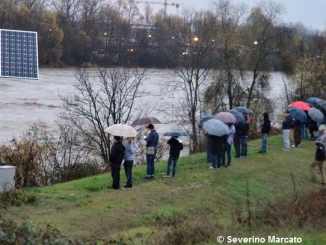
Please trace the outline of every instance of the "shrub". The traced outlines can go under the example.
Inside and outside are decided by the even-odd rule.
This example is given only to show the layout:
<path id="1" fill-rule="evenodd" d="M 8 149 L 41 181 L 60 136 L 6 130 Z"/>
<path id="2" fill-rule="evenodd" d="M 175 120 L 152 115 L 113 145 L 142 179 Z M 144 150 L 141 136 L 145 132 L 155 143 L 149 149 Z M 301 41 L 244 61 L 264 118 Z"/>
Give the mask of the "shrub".
<path id="1" fill-rule="evenodd" d="M 0 194 L 0 203 L 4 205 L 5 206 L 20 206 L 26 204 L 34 204 L 37 200 L 36 196 L 32 195 L 29 195 L 23 191 L 14 189 L 10 189 L 12 190 L 5 191 L 1 193 Z"/>

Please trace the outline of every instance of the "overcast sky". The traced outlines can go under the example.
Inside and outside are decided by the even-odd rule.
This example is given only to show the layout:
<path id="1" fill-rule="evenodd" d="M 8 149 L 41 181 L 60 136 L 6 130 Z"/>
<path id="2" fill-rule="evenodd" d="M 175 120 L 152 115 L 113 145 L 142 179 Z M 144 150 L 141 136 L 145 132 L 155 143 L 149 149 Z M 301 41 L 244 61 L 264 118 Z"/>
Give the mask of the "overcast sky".
<path id="1" fill-rule="evenodd" d="M 273 2 L 280 3 L 285 7 L 285 13 L 281 17 L 284 23 L 288 23 L 292 22 L 293 23 L 300 22 L 306 26 L 315 29 L 322 31 L 326 30 L 326 0 L 273 0 Z M 204 9 L 208 9 L 212 2 L 212 0 L 167 0 L 167 4 L 176 3 L 180 4 L 179 12 L 184 8 Z M 253 0 L 231 0 L 231 2 L 235 4 L 240 3 L 244 3 L 250 7 L 254 6 L 261 1 Z M 172 6 L 168 6 L 168 13 L 175 14 L 176 12 L 176 8 Z M 164 2 L 164 0 L 158 1 L 156 0 L 152 2 Z M 151 6 L 156 9 L 160 6 Z"/>

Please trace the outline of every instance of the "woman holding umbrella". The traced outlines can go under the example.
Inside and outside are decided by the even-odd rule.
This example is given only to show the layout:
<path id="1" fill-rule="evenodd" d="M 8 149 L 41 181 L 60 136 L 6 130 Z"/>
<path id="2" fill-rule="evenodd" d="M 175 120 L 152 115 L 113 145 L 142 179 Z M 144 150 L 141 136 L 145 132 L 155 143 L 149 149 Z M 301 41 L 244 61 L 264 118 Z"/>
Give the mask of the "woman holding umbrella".
<path id="1" fill-rule="evenodd" d="M 135 142 L 135 138 L 133 137 L 129 137 L 125 143 L 123 144 L 125 148 L 124 155 L 124 168 L 127 179 L 127 183 L 126 184 L 122 189 L 128 189 L 132 188 L 132 170 L 134 163 L 134 155 L 136 152 L 138 148 L 138 144 Z"/>

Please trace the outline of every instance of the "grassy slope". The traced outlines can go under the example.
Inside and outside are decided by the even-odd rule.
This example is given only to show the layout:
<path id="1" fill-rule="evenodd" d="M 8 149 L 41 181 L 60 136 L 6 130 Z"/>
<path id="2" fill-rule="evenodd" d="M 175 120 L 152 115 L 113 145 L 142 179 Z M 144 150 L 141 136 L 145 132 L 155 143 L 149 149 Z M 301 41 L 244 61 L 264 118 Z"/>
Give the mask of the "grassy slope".
<path id="1" fill-rule="evenodd" d="M 180 158 L 178 171 L 176 178 L 162 179 L 166 166 L 166 160 L 156 164 L 156 176 L 154 180 L 142 180 L 145 173 L 145 166 L 134 168 L 134 188 L 130 190 L 111 190 L 104 188 L 112 182 L 109 174 L 105 174 L 67 183 L 47 187 L 27 189 L 29 193 L 36 195 L 40 199 L 35 206 L 11 207 L 8 215 L 30 219 L 41 225 L 51 224 L 58 228 L 69 237 L 76 238 L 84 238 L 94 235 L 105 238 L 122 235 L 130 237 L 136 243 L 147 239 L 151 233 L 160 224 L 173 220 L 187 220 L 194 223 L 205 220 L 217 226 L 216 234 L 212 234 L 212 244 L 217 244 L 213 238 L 220 234 L 226 235 L 257 236 L 271 235 L 269 231 L 259 227 L 250 235 L 247 228 L 240 230 L 234 223 L 234 216 L 239 216 L 247 210 L 247 192 L 249 188 L 250 210 L 254 211 L 263 206 L 269 201 L 299 192 L 321 189 L 320 184 L 310 182 L 310 176 L 308 165 L 313 159 L 315 147 L 311 141 L 302 141 L 302 147 L 285 153 L 282 149 L 283 143 L 281 135 L 268 138 L 268 145 L 269 149 L 267 154 L 258 154 L 260 140 L 249 142 L 249 155 L 247 159 L 232 159 L 231 168 L 224 168 L 219 171 L 212 171 L 208 170 L 209 165 L 206 161 L 205 154 L 200 154 Z M 275 231 L 274 234 L 292 235 L 301 236 L 304 240 L 304 244 L 320 244 L 326 242 L 326 238 L 322 234 L 299 231 Z M 122 186 L 125 182 L 125 176 L 121 171 Z"/>

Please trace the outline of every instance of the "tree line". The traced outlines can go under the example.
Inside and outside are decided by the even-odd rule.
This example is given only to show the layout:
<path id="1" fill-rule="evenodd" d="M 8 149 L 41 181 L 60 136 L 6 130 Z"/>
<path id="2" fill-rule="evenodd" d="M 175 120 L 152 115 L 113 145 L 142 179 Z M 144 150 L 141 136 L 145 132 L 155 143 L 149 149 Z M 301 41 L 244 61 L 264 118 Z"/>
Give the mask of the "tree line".
<path id="1" fill-rule="evenodd" d="M 216 1 L 211 3 L 210 10 L 185 10 L 177 15 L 165 15 L 163 9 L 155 14 L 148 3 L 144 14 L 135 0 L 53 0 L 49 1 L 41 0 L 0 0 L 0 28 L 34 31 L 38 32 L 40 66 L 57 66 L 106 65 L 129 65 L 141 67 L 176 67 L 180 65 L 180 59 L 186 55 L 194 55 L 198 51 L 206 54 L 201 65 L 215 68 L 230 66 L 232 58 L 246 55 L 246 61 L 251 60 L 251 64 L 247 62 L 240 64 L 231 64 L 240 67 L 246 64 L 245 69 L 253 68 L 262 57 L 268 55 L 274 70 L 291 71 L 298 60 L 306 55 L 304 45 L 308 48 L 310 57 L 320 56 L 320 52 L 325 44 L 325 36 L 319 31 L 306 28 L 301 24 L 288 24 L 280 22 L 284 7 L 271 2 L 263 5 L 259 3 L 250 10 L 245 4 L 236 5 L 229 1 Z M 196 51 L 192 51 L 194 45 L 198 47 Z"/>

